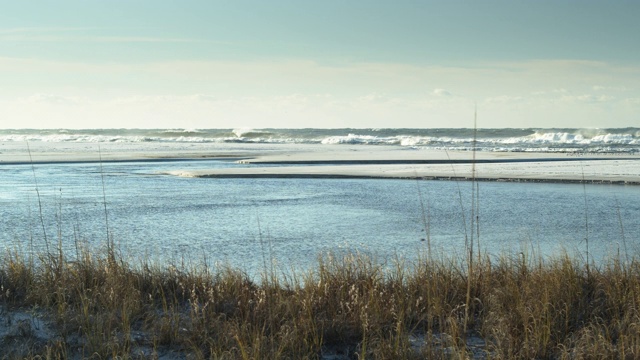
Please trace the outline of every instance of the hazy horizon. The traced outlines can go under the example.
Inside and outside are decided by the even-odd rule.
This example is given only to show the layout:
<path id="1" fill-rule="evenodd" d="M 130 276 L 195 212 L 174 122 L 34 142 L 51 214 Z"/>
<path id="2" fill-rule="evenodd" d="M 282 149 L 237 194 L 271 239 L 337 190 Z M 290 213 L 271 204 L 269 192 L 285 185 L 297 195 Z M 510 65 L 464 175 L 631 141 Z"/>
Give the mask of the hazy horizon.
<path id="1" fill-rule="evenodd" d="M 375 1 L 364 3 L 332 0 L 319 3 L 301 3 L 290 0 L 219 2 L 193 0 L 175 3 L 113 1 L 107 3 L 66 0 L 58 1 L 4 2 L 0 20 L 0 128 L 144 128 L 473 128 L 474 108 L 478 109 L 478 128 L 624 128 L 640 124 L 640 50 L 635 44 L 640 25 L 635 18 L 640 11 L 640 2 L 626 1 L 608 3 L 592 0 L 579 2 L 442 1 Z"/>

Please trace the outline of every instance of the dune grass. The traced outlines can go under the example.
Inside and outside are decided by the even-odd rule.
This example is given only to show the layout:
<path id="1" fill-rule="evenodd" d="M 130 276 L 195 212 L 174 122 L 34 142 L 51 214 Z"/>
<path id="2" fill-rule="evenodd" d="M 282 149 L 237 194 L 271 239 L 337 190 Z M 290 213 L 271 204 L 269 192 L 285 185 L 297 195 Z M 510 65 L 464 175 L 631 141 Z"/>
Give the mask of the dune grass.
<path id="1" fill-rule="evenodd" d="M 497 258 L 483 257 L 475 260 L 472 276 L 468 276 L 466 261 L 442 256 L 410 263 L 381 264 L 373 259 L 358 254 L 336 257 L 328 255 L 319 259 L 315 268 L 291 277 L 269 273 L 255 280 L 236 269 L 224 268 L 160 266 L 144 261 L 139 264 L 129 264 L 116 255 L 84 251 L 80 259 L 69 260 L 61 253 L 54 256 L 42 255 L 33 262 L 17 253 L 7 253 L 0 263 L 0 301 L 5 325 L 10 324 L 13 313 L 30 312 L 45 317 L 51 336 L 38 338 L 35 325 L 23 324 L 21 331 L 8 332 L 0 342 L 0 352 L 7 358 L 168 358 L 172 354 L 197 359 L 305 359 L 337 358 L 370 359 L 453 359 L 476 358 L 509 359 L 615 359 L 640 357 L 640 262 L 614 260 L 588 270 L 585 264 L 567 256 L 547 260 L 522 254 Z M 467 301 L 468 286 L 472 301 Z"/>

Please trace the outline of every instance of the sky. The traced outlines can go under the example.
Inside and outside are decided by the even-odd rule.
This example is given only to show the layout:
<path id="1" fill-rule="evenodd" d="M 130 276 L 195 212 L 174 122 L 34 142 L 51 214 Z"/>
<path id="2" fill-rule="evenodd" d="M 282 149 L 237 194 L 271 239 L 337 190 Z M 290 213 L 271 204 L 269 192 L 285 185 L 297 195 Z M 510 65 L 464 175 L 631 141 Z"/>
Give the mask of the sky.
<path id="1" fill-rule="evenodd" d="M 640 127 L 640 1 L 486 0 L 411 1 L 407 0 L 330 0 L 316 1 L 284 0 L 152 0 L 51 0 L 0 0 L 0 128 L 307 128 L 399 128 L 473 127 L 476 108 L 478 128 L 595 128 Z"/>

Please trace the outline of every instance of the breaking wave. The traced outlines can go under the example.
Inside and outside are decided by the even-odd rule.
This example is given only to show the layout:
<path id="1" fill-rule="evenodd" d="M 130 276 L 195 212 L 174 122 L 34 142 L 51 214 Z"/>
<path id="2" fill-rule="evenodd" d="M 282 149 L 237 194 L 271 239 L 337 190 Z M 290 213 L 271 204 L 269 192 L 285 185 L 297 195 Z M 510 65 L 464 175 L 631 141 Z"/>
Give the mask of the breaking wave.
<path id="1" fill-rule="evenodd" d="M 474 148 L 481 151 L 563 152 L 592 152 L 635 153 L 640 152 L 640 128 L 608 129 L 477 129 L 378 129 L 267 129 L 237 128 L 235 129 L 80 129 L 18 129 L 0 130 L 0 142 L 28 141 L 33 142 L 124 142 L 128 143 L 143 142 L 214 143 L 316 144 L 331 146 L 347 145 L 388 146 L 400 146 L 410 148 L 422 148 L 470 150 Z"/>

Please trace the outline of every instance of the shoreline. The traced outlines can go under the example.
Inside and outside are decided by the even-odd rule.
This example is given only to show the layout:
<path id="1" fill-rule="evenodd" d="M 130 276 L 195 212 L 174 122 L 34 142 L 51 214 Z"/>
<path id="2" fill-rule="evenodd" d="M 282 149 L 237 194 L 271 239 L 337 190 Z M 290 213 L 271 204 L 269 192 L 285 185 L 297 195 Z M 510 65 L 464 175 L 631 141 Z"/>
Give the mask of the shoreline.
<path id="1" fill-rule="evenodd" d="M 299 159 L 304 156 L 290 156 L 289 160 L 277 161 L 269 157 L 239 161 L 249 167 L 186 171 L 177 170 L 165 173 L 174 176 L 205 178 L 312 178 L 411 179 L 469 181 L 557 183 L 579 183 L 629 185 L 640 185 L 640 159 L 622 159 L 618 157 L 598 158 L 576 158 L 564 159 L 543 154 L 542 158 L 529 155 L 527 159 L 513 154 L 483 154 L 484 158 L 474 160 L 454 158 L 447 154 L 447 159 L 435 158 L 421 160 L 411 159 L 376 158 L 364 159 L 341 159 L 334 161 L 323 159 Z"/>
<path id="2" fill-rule="evenodd" d="M 199 178 L 238 178 L 247 179 L 251 178 L 274 179 L 374 179 L 387 180 L 391 179 L 404 180 L 419 180 L 442 181 L 467 181 L 490 182 L 536 183 L 575 184 L 610 185 L 623 185 L 636 186 L 640 185 L 640 180 L 636 181 L 632 180 L 603 180 L 593 179 L 589 180 L 571 179 L 548 179 L 542 178 L 536 179 L 528 178 L 506 178 L 502 177 L 496 178 L 482 178 L 478 177 L 474 179 L 470 177 L 436 176 L 402 177 L 394 177 L 354 175 L 324 174 L 227 174 L 209 174 L 207 175 L 191 176 L 177 175 L 179 176 Z"/>
<path id="3" fill-rule="evenodd" d="M 278 144 L 146 143 L 30 143 L 28 149 L 25 143 L 0 142 L 0 166 L 7 165 L 142 162 L 167 162 L 216 160 L 233 161 L 243 165 L 232 168 L 190 171 L 182 170 L 159 172 L 164 175 L 207 178 L 343 178 L 419 179 L 464 181 L 474 179 L 479 181 L 557 183 L 576 183 L 640 185 L 640 154 L 598 154 L 507 152 L 480 152 L 420 149 L 397 146 Z"/>
<path id="4" fill-rule="evenodd" d="M 125 158 L 121 159 L 117 158 L 105 159 L 59 159 L 35 161 L 15 161 L 17 160 L 4 161 L 0 160 L 0 166 L 5 165 L 41 165 L 64 164 L 81 164 L 104 163 L 123 163 L 146 162 L 155 162 L 159 163 L 168 162 L 203 161 L 216 160 L 223 160 L 238 161 L 248 158 L 246 157 L 231 155 L 228 156 L 220 155 L 214 156 L 203 156 L 181 157 L 155 157 L 133 158 Z"/>

